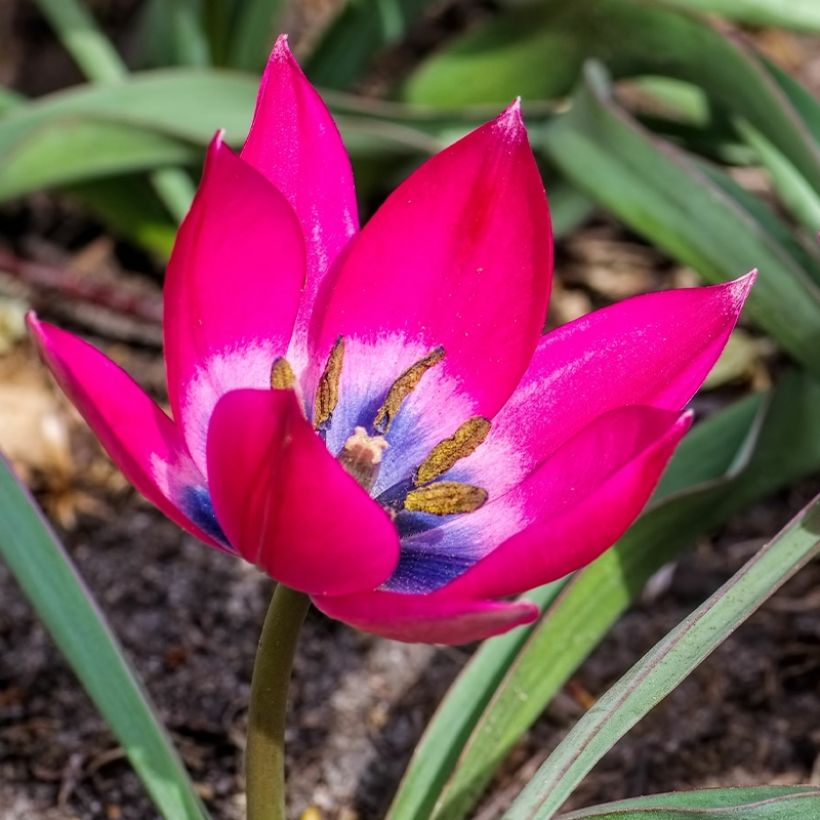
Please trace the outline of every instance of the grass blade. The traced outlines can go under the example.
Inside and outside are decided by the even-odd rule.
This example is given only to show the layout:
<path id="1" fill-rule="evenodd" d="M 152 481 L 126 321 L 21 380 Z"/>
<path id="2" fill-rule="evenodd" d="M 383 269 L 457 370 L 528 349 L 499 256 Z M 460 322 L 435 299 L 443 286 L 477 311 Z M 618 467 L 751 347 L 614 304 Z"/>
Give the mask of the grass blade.
<path id="1" fill-rule="evenodd" d="M 34 502 L 16 478 L 5 460 L 0 459 L 0 553 L 89 695 L 119 740 L 159 811 L 169 820 L 203 820 L 207 815 L 179 758 L 115 638 L 56 537 L 38 511 Z"/>
<path id="2" fill-rule="evenodd" d="M 284 5 L 282 0 L 246 0 L 242 3 L 237 5 L 230 38 L 227 61 L 227 65 L 237 69 L 258 72 L 264 67 L 267 57 L 279 32 L 279 23 Z"/>
<path id="3" fill-rule="evenodd" d="M 386 820 L 430 817 L 437 797 L 455 763 L 459 753 L 507 669 L 525 642 L 531 627 L 511 631 L 492 640 L 485 641 L 451 687 L 415 749 L 407 770 L 400 784 Z M 527 599 L 542 607 L 547 607 L 559 592 L 564 582 L 559 581 L 528 593 Z"/>
<path id="4" fill-rule="evenodd" d="M 124 62 L 97 25 L 93 17 L 78 0 L 36 0 L 39 8 L 49 21 L 70 54 L 90 80 L 101 83 L 117 83 L 127 77 L 128 69 Z M 182 169 L 165 168 L 152 173 L 152 182 L 160 198 L 175 219 L 180 222 L 187 212 L 194 195 L 194 187 L 190 178 Z"/>
<path id="5" fill-rule="evenodd" d="M 685 9 L 715 14 L 749 25 L 762 26 L 775 26 L 813 32 L 820 32 L 820 7 L 815 0 L 790 0 L 786 2 L 779 0 L 663 0 L 670 5 L 675 5 Z"/>
<path id="6" fill-rule="evenodd" d="M 363 75 L 377 51 L 402 39 L 411 27 L 432 3 L 428 0 L 350 0 L 328 27 L 305 64 L 306 72 L 315 84 L 332 89 L 346 89 L 354 85 Z"/>
<path id="7" fill-rule="evenodd" d="M 582 779 L 611 747 L 663 698 L 677 686 L 724 640 L 764 602 L 817 553 L 820 546 L 820 499 L 819 495 L 707 601 L 657 644 L 598 701 L 573 728 L 545 762 L 505 815 L 505 820 L 546 820 L 552 817 Z"/>
<path id="8" fill-rule="evenodd" d="M 681 444 L 654 497 L 651 506 L 615 548 L 569 581 L 521 646 L 513 662 L 503 654 L 494 655 L 493 641 L 487 642 L 465 668 L 455 686 L 474 686 L 476 700 L 487 704 L 482 714 L 470 713 L 470 736 L 464 741 L 466 705 L 459 719 L 444 705 L 431 722 L 421 744 L 429 760 L 417 752 L 393 804 L 389 820 L 420 820 L 465 817 L 508 752 L 638 593 L 648 576 L 692 543 L 745 506 L 820 468 L 820 421 L 814 409 L 820 400 L 820 385 L 806 375 L 790 375 L 767 398 L 760 394 L 743 400 L 696 426 Z M 494 657 L 500 668 L 493 676 L 486 671 L 487 660 Z M 483 686 L 498 688 L 490 700 Z M 459 732 L 447 733 L 449 725 L 460 725 Z M 439 772 L 428 761 L 449 769 Z M 480 658 L 483 669 L 473 669 Z M 571 643 L 561 638 L 572 633 Z"/>
<path id="9" fill-rule="evenodd" d="M 761 205 L 750 211 L 747 201 L 733 196 L 731 179 L 716 185 L 721 172 L 716 168 L 708 172 L 676 147 L 658 141 L 613 101 L 605 74 L 600 66 L 590 64 L 569 112 L 544 128 L 540 147 L 568 179 L 642 235 L 683 263 L 695 267 L 708 282 L 726 281 L 756 266 L 762 272 L 748 302 L 748 315 L 770 334 L 796 359 L 816 374 L 820 373 L 820 288 L 782 240 L 785 229 L 774 233 L 769 223 L 758 218 Z"/>
<path id="10" fill-rule="evenodd" d="M 820 788 L 813 786 L 762 786 L 764 787 L 709 789 L 655 795 L 610 803 L 561 815 L 557 820 L 710 820 L 720 818 L 732 820 L 795 820 L 820 815 Z"/>
<path id="11" fill-rule="evenodd" d="M 141 66 L 159 66 L 182 65 L 205 67 L 212 64 L 211 50 L 204 24 L 202 0 L 150 0 L 143 10 L 140 23 L 140 41 L 142 45 Z"/>
<path id="12" fill-rule="evenodd" d="M 54 29 L 64 46 L 85 75 L 96 82 L 117 82 L 127 74 L 127 69 L 115 48 L 100 30 L 91 14 L 84 5 L 76 0 L 35 0 L 38 7 Z"/>

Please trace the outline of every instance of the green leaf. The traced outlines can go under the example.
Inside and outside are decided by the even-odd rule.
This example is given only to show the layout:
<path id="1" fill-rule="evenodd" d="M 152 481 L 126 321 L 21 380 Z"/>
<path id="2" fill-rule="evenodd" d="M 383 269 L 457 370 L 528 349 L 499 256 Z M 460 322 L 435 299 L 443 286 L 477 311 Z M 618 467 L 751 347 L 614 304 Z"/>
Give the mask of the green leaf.
<path id="1" fill-rule="evenodd" d="M 180 141 L 157 132 L 114 123 L 65 119 L 58 130 L 49 124 L 33 129 L 4 153 L 3 167 L 0 171 L 0 199 L 7 199 L 47 187 L 59 186 L 96 177 L 187 163 L 193 164 L 200 158 L 201 152 Z"/>
<path id="2" fill-rule="evenodd" d="M 305 71 L 314 83 L 332 89 L 349 88 L 361 79 L 374 55 L 381 49 L 403 39 L 413 25 L 432 4 L 430 0 L 348 0 L 343 9 L 327 28 L 305 63 Z"/>
<path id="3" fill-rule="evenodd" d="M 25 98 L 24 97 L 10 90 L 0 87 L 0 118 L 8 111 L 25 102 Z"/>
<path id="4" fill-rule="evenodd" d="M 747 313 L 795 358 L 815 373 L 820 373 L 820 290 L 804 267 L 807 251 L 796 257 L 789 242 L 783 241 L 788 229 L 772 229 L 777 218 L 760 219 L 765 206 L 750 197 L 717 168 L 707 170 L 671 144 L 661 143 L 613 102 L 605 76 L 598 66 L 590 66 L 567 114 L 550 122 L 543 130 L 540 147 L 567 178 L 642 235 L 680 261 L 695 268 L 709 282 L 725 281 L 756 267 L 761 273 L 747 304 Z"/>
<path id="5" fill-rule="evenodd" d="M 791 213 L 797 221 L 814 235 L 820 227 L 820 196 L 799 173 L 792 163 L 765 137 L 756 129 L 745 123 L 740 123 L 739 127 L 747 143 L 755 150 L 760 162 L 770 173 L 774 186 L 784 205 Z"/>
<path id="6" fill-rule="evenodd" d="M 263 68 L 280 29 L 279 21 L 283 10 L 283 0 L 244 0 L 236 9 L 231 32 L 227 64 L 233 68 L 258 72 Z"/>
<path id="7" fill-rule="evenodd" d="M 414 751 L 413 756 L 390 809 L 387 820 L 429 817 L 437 796 L 456 761 L 458 754 L 507 669 L 525 642 L 531 628 L 515 629 L 492 640 L 485 641 L 451 687 Z M 560 591 L 565 581 L 558 581 L 527 593 L 527 599 L 541 607 L 547 606 Z"/>
<path id="8" fill-rule="evenodd" d="M 211 53 L 204 22 L 202 0 L 149 0 L 141 14 L 139 39 L 142 46 L 142 58 L 141 65 L 154 67 L 176 65 L 183 65 L 204 67 L 212 63 Z"/>
<path id="9" fill-rule="evenodd" d="M 481 716 L 460 698 L 455 701 L 463 715 L 458 721 L 446 701 L 429 725 L 420 746 L 427 757 L 417 752 L 391 808 L 390 820 L 451 819 L 465 817 L 510 749 L 604 636 L 654 572 L 689 546 L 697 537 L 713 529 L 747 505 L 820 468 L 820 418 L 815 410 L 820 400 L 820 384 L 803 374 L 788 376 L 769 397 L 759 394 L 746 398 L 697 425 L 681 443 L 647 511 L 613 549 L 570 580 L 527 637 L 512 665 L 507 655 L 494 649 L 495 639 L 484 643 L 454 685 L 464 692 L 473 691 L 477 703 L 488 704 Z"/>
<path id="10" fill-rule="evenodd" d="M 161 260 L 168 259 L 177 231 L 177 226 L 160 204 L 151 187 L 144 178 L 136 176 L 114 176 L 104 179 L 95 179 L 91 182 L 72 184 L 65 189 L 67 194 L 76 199 L 113 232 L 132 241 L 154 254 Z"/>
<path id="11" fill-rule="evenodd" d="M 47 18 L 71 55 L 88 78 L 95 82 L 116 87 L 128 74 L 127 66 L 98 26 L 92 16 L 78 0 L 36 0 L 42 12 Z M 194 190 L 191 180 L 183 171 L 169 167 L 157 171 L 151 178 L 157 193 L 173 216 L 179 221 L 183 219 L 193 198 Z"/>
<path id="12" fill-rule="evenodd" d="M 159 811 L 170 820 L 203 820 L 207 815 L 179 758 L 115 638 L 56 537 L 40 514 L 31 498 L 15 477 L 6 461 L 0 458 L 0 553 L 75 673 L 119 740 Z"/>
<path id="13" fill-rule="evenodd" d="M 417 104 L 448 105 L 487 102 L 502 104 L 517 95 L 546 99 L 563 96 L 572 89 L 587 58 L 602 60 L 615 77 L 658 75 L 687 81 L 700 88 L 716 103 L 734 115 L 745 118 L 781 151 L 816 190 L 820 191 L 820 151 L 790 99 L 757 56 L 738 40 L 729 40 L 700 17 L 663 6 L 635 0 L 554 0 L 547 4 L 511 8 L 475 28 L 422 64 L 405 88 L 405 99 Z"/>
<path id="14" fill-rule="evenodd" d="M 505 820 L 545 820 L 553 816 L 577 785 L 608 750 L 660 701 L 676 687 L 716 648 L 765 601 L 816 554 L 820 545 L 820 499 L 819 495 L 708 600 L 666 636 L 611 688 L 596 703 L 573 728 L 545 762 L 505 815 Z"/>
<path id="15" fill-rule="evenodd" d="M 218 70 L 202 70 L 181 68 L 136 73 L 116 86 L 92 85 L 82 86 L 58 92 L 17 107 L 0 120 L 0 151 L 5 152 L 34 129 L 49 127 L 61 127 L 66 121 L 80 119 L 105 120 L 118 124 L 158 131 L 163 134 L 200 145 L 207 144 L 219 127 L 225 128 L 234 142 L 242 141 L 247 131 L 256 96 L 257 80 L 250 75 Z"/>
<path id="16" fill-rule="evenodd" d="M 0 154 L 32 156 L 26 164 L 26 174 L 7 163 L 0 165 L 0 196 L 11 196 L 71 179 L 90 179 L 96 176 L 120 174 L 138 167 L 160 167 L 175 162 L 193 162 L 201 158 L 201 150 L 223 126 L 231 143 L 240 145 L 247 131 L 256 95 L 257 79 L 248 74 L 219 70 L 174 69 L 136 74 L 116 86 L 86 86 L 61 92 L 15 107 L 0 119 Z M 353 105 L 345 95 L 343 112 L 337 118 L 349 151 L 355 157 L 384 155 L 394 158 L 423 155 L 443 148 L 445 139 L 437 134 L 451 128 L 467 129 L 471 121 L 464 117 L 459 121 L 438 115 L 429 119 L 423 114 L 415 120 L 402 108 L 399 116 L 394 108 L 383 109 L 376 105 Z M 98 128 L 102 149 L 98 155 L 82 144 Z M 59 150 L 57 135 L 65 135 L 86 151 L 81 157 L 73 145 Z M 184 196 L 176 200 L 175 216 L 185 212 L 188 202 Z M 46 158 L 44 168 L 37 170 L 35 158 Z M 61 159 L 66 161 L 65 172 L 60 167 Z"/>
<path id="17" fill-rule="evenodd" d="M 666 4 L 678 6 L 685 9 L 716 14 L 746 24 L 764 26 L 775 26 L 813 32 L 820 32 L 820 5 L 814 0 L 789 0 L 785 3 L 781 0 L 663 0 Z"/>
<path id="18" fill-rule="evenodd" d="M 93 17 L 83 4 L 77 0 L 35 0 L 35 3 L 54 29 L 67 50 L 87 77 L 98 82 L 116 82 L 126 76 L 127 69 L 120 55 L 98 27 Z"/>
<path id="19" fill-rule="evenodd" d="M 561 815 L 557 820 L 709 820 L 713 818 L 728 818 L 732 820 L 795 820 L 820 815 L 820 789 L 812 786 L 765 786 L 761 787 L 712 789 L 655 795 L 610 803 Z"/>

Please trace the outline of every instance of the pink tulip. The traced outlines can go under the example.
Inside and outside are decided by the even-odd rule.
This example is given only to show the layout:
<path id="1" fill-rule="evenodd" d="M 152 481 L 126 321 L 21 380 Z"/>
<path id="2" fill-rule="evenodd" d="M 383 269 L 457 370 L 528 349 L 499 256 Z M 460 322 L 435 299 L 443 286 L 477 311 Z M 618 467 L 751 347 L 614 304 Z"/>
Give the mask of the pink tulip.
<path id="1" fill-rule="evenodd" d="M 165 289 L 165 352 L 172 419 L 121 369 L 84 341 L 30 317 L 31 331 L 55 377 L 133 485 L 181 527 L 213 547 L 241 556 L 284 584 L 309 594 L 320 611 L 368 631 L 400 640 L 457 643 L 497 634 L 537 618 L 536 606 L 507 598 L 585 566 L 620 537 L 640 512 L 692 418 L 683 409 L 723 349 L 755 275 L 725 284 L 637 296 L 541 336 L 550 287 L 552 244 L 547 202 L 517 103 L 422 165 L 390 197 L 360 232 L 351 168 L 334 121 L 280 37 L 264 74 L 250 135 L 238 157 L 217 136 L 209 148 L 202 183 L 171 254 Z"/>

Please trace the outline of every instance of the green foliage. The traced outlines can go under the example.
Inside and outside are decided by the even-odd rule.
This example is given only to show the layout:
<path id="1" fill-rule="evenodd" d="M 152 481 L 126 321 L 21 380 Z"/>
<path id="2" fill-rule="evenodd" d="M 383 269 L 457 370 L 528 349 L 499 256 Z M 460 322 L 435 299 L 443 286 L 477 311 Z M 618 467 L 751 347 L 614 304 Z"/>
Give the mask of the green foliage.
<path id="1" fill-rule="evenodd" d="M 820 471 L 820 418 L 815 410 L 820 400 L 820 384 L 805 376 L 791 375 L 768 397 L 760 394 L 746 398 L 700 424 L 683 440 L 648 510 L 615 547 L 569 581 L 547 606 L 540 622 L 514 648 L 514 659 L 488 641 L 462 673 L 452 692 L 473 692 L 473 699 L 448 696 L 426 731 L 391 809 L 390 820 L 452 819 L 466 817 L 509 750 L 601 640 L 642 588 L 649 576 L 690 546 L 698 536 L 709 532 L 751 503 L 801 478 Z"/>
<path id="2" fill-rule="evenodd" d="M 820 545 L 820 499 L 819 495 L 709 599 L 668 634 L 610 689 L 595 704 L 578 722 L 544 763 L 504 817 L 508 820 L 547 820 L 553 816 L 583 777 L 623 735 L 679 684 L 723 641 L 787 580 L 818 553 Z"/>
<path id="3" fill-rule="evenodd" d="M 538 624 L 484 644 L 463 672 L 425 734 L 390 811 L 390 820 L 453 820 L 467 816 L 504 757 L 660 566 L 753 501 L 820 469 L 820 255 L 813 237 L 820 224 L 820 105 L 801 84 L 702 13 L 746 23 L 820 32 L 820 6 L 811 0 L 509 0 L 432 50 L 397 91 L 401 102 L 367 99 L 342 91 L 360 86 L 380 53 L 411 38 L 417 24 L 436 7 L 427 0 L 349 0 L 321 35 L 304 65 L 311 79 L 324 86 L 354 161 L 361 195 L 372 200 L 422 160 L 522 94 L 533 146 L 545 171 L 557 234 L 568 232 L 599 207 L 708 281 L 726 281 L 756 266 L 761 271 L 747 313 L 805 372 L 787 376 L 770 394 L 745 398 L 695 428 L 678 451 L 648 511 L 612 551 L 572 578 L 529 593 L 546 611 Z M 204 148 L 219 127 L 238 146 L 247 132 L 260 72 L 281 20 L 283 0 L 149 0 L 142 21 L 143 52 L 136 62 L 159 70 L 131 72 L 81 0 L 35 0 L 38 7 L 90 83 L 33 101 L 0 89 L 0 202 L 45 189 L 66 190 L 120 234 L 164 256 L 190 200 Z M 187 777 L 118 648 L 62 551 L 8 472 L 0 471 L 0 515 L 13 525 L 0 535 L 0 550 L 78 675 L 123 744 L 161 812 L 173 818 L 204 817 Z M 640 662 L 573 730 L 512 809 L 508 817 L 550 817 L 599 757 L 812 552 L 816 538 L 815 513 L 793 523 L 742 572 Z M 715 816 L 775 820 L 818 813 L 817 789 L 775 788 L 722 790 L 642 798 L 564 815 L 563 820 L 610 817 L 661 820 Z M 779 199 L 775 206 L 741 188 L 726 165 L 760 165 L 770 176 Z M 619 99 L 610 78 L 630 81 L 652 105 L 636 112 Z"/>
<path id="4" fill-rule="evenodd" d="M 57 538 L 41 516 L 34 502 L 16 478 L 5 460 L 0 460 L 0 553 L 57 645 L 116 736 L 159 811 L 169 820 L 204 820 L 207 815 L 160 721 L 110 629 Z"/>
<path id="5" fill-rule="evenodd" d="M 747 788 L 714 789 L 649 796 L 617 802 L 560 815 L 558 820 L 709 820 L 713 818 L 727 818 L 731 820 L 795 820 L 812 817 L 820 813 L 820 788 L 808 786 L 768 786 Z"/>

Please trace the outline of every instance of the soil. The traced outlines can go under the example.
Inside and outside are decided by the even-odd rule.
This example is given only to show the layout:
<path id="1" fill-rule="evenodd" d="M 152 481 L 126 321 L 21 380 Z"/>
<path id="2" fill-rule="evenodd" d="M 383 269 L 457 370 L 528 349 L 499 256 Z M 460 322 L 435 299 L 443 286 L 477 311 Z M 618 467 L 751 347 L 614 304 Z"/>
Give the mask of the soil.
<path id="1" fill-rule="evenodd" d="M 60 198 L 39 195 L 0 210 L 3 250 L 45 266 L 38 273 L 0 277 L 0 446 L 10 453 L 56 524 L 86 583 L 109 619 L 170 732 L 215 820 L 243 818 L 241 763 L 250 675 L 258 632 L 273 587 L 259 572 L 186 536 L 129 489 L 47 379 L 19 329 L 19 311 L 33 303 L 45 316 L 90 336 L 162 399 L 163 377 L 156 317 L 160 272 L 146 258 L 106 237 L 99 227 Z M 820 782 L 820 565 L 814 563 L 792 580 L 602 761 L 572 798 L 572 807 L 670 789 L 737 784 Z M 290 816 L 371 820 L 382 816 L 423 727 L 472 650 L 399 644 L 369 636 L 310 612 L 296 659 L 288 736 Z M 157 815 L 119 748 L 4 567 L 0 566 L 0 820 L 149 820 Z M 749 509 L 712 538 L 703 539 L 627 613 L 512 752 L 475 817 L 496 819 L 553 746 L 591 703 L 650 647 L 722 583 L 820 488 L 818 478 Z M 552 323 L 563 322 L 607 301 L 661 286 L 694 283 L 693 272 L 679 269 L 618 227 L 600 219 L 561 244 Z M 27 19 L 23 39 L 0 60 L 0 77 L 36 94 L 70 78 L 64 60 L 35 22 Z M 752 338 L 745 366 L 730 375 L 735 393 L 764 386 L 778 367 L 768 345 Z M 82 272 L 94 268 L 95 280 L 135 297 L 125 312 L 97 289 L 90 295 Z M 100 3 L 115 31 L 121 18 L 135 3 Z M 69 289 L 49 286 L 48 269 L 73 272 Z M 0 43 L 9 7 L 0 4 Z M 723 402 L 719 392 L 703 406 Z M 25 68 L 46 66 L 36 77 Z"/>
<path id="2" fill-rule="evenodd" d="M 96 516 L 81 514 L 76 529 L 63 533 L 73 558 L 133 660 L 216 820 L 238 820 L 244 815 L 240 767 L 250 673 L 258 630 L 272 585 L 249 566 L 197 544 L 129 491 L 99 497 L 104 506 Z M 820 781 L 820 615 L 820 566 L 814 564 L 797 576 L 601 762 L 572 800 L 573 806 L 684 787 Z M 292 817 L 313 806 L 329 818 L 381 817 L 420 733 L 452 679 L 469 656 L 469 650 L 400 644 L 368 636 L 312 612 L 306 623 L 295 666 L 287 748 Z M 4 568 L 0 567 L 0 814 L 1 820 L 143 819 L 157 816 L 115 743 Z M 679 563 L 668 586 L 655 599 L 634 606 L 511 754 L 478 817 L 495 818 L 589 703 L 723 581 L 820 486 L 816 481 L 751 509 Z"/>

